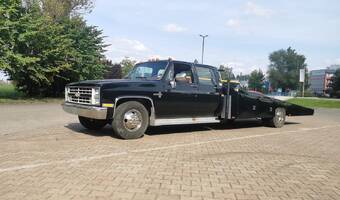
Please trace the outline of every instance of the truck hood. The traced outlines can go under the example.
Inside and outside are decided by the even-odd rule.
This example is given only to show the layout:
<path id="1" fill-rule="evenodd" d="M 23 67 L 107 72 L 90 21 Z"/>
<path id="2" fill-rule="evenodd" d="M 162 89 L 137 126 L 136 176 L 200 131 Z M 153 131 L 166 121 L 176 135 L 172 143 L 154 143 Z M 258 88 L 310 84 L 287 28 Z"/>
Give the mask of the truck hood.
<path id="1" fill-rule="evenodd" d="M 107 79 L 103 80 L 95 80 L 81 81 L 68 84 L 66 85 L 69 86 L 101 86 L 107 84 L 117 83 L 121 83 L 136 82 L 128 79 Z"/>
<path id="2" fill-rule="evenodd" d="M 104 96 L 109 95 L 109 93 L 120 91 L 125 93 L 128 94 L 137 94 L 136 92 L 155 91 L 159 91 L 162 86 L 162 85 L 159 80 L 140 80 L 120 79 L 109 79 L 105 80 L 95 80 L 83 81 L 69 84 L 66 86 L 75 86 L 96 87 L 100 87 L 103 92 Z M 131 91 L 135 91 L 132 93 L 131 92 Z"/>
<path id="3" fill-rule="evenodd" d="M 104 80 L 91 80 L 76 82 L 68 84 L 67 86 L 100 86 L 116 84 L 136 84 L 141 83 L 139 84 L 152 83 L 157 81 L 147 80 L 139 80 L 121 79 L 106 79 Z"/>

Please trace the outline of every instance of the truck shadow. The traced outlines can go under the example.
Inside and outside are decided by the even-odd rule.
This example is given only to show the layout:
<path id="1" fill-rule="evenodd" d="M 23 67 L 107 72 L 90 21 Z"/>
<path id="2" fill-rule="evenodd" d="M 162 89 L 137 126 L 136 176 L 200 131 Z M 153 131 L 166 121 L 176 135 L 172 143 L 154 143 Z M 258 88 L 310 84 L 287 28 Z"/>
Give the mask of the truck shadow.
<path id="1" fill-rule="evenodd" d="M 155 127 L 151 127 L 147 130 L 146 134 L 150 136 L 155 135 L 169 134 L 176 133 L 181 133 L 200 132 L 204 131 L 221 130 L 241 129 L 252 128 L 261 127 L 265 127 L 261 121 L 257 120 L 239 120 L 241 121 L 236 121 L 230 124 L 224 125 L 222 125 L 218 123 L 200 124 L 178 125 L 174 125 Z M 300 123 L 292 122 L 286 122 L 284 126 L 289 125 L 299 124 Z"/>
<path id="2" fill-rule="evenodd" d="M 113 136 L 113 134 L 111 126 L 107 125 L 105 127 L 100 130 L 91 130 L 87 129 L 80 124 L 81 123 L 70 123 L 64 126 L 64 127 L 76 133 L 84 134 L 97 137 L 111 136 L 116 138 L 116 136 Z"/>
<path id="3" fill-rule="evenodd" d="M 149 136 L 169 134 L 176 133 L 187 133 L 207 131 L 218 130 L 242 129 L 260 127 L 264 127 L 263 123 L 258 120 L 241 120 L 239 121 L 235 121 L 234 123 L 226 125 L 222 125 L 218 123 L 206 124 L 199 124 L 177 125 L 171 125 L 156 127 L 149 127 L 145 134 L 149 135 Z M 74 132 L 88 135 L 98 137 L 110 136 L 116 138 L 112 132 L 112 128 L 108 125 L 103 128 L 104 129 L 98 130 L 89 130 L 85 128 L 79 123 L 71 123 L 64 126 Z M 289 125 L 300 124 L 295 122 L 286 122 L 285 125 Z"/>

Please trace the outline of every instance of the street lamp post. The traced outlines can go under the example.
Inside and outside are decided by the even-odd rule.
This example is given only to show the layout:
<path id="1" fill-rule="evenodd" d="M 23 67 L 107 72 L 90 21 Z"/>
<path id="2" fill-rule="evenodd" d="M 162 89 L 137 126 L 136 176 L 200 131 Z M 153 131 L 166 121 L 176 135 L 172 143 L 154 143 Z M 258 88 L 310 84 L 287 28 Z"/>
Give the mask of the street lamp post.
<path id="1" fill-rule="evenodd" d="M 198 36 L 202 37 L 202 54 L 201 61 L 203 65 L 204 57 L 204 52 L 205 38 L 209 36 L 207 35 L 203 35 L 201 34 Z"/>

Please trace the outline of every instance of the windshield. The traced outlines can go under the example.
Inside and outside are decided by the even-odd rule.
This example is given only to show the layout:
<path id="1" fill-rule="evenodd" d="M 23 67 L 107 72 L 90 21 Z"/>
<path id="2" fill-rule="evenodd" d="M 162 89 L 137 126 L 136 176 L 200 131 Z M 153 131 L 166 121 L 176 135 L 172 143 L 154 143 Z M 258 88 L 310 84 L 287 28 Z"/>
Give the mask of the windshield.
<path id="1" fill-rule="evenodd" d="M 127 77 L 129 79 L 135 80 L 136 79 L 158 80 L 162 79 L 163 76 L 165 72 L 168 62 L 166 61 L 160 61 L 156 62 L 148 62 L 137 64 L 135 66 L 132 71 L 131 71 Z"/>

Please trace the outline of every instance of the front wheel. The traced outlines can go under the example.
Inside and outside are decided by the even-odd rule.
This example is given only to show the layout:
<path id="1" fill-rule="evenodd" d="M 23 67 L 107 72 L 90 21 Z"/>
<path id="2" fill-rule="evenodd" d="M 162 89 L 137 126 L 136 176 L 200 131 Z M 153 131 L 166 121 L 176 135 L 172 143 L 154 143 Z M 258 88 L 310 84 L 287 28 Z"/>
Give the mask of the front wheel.
<path id="1" fill-rule="evenodd" d="M 264 118 L 261 120 L 265 123 L 264 124 L 271 127 L 280 128 L 284 126 L 286 117 L 286 112 L 284 108 L 276 108 L 275 111 L 275 116 L 272 118 Z"/>
<path id="2" fill-rule="evenodd" d="M 113 121 L 112 122 L 112 126 L 114 131 L 116 135 L 123 139 L 136 139 L 142 137 L 148 127 L 149 123 L 149 115 L 147 110 L 144 106 L 144 105 L 136 101 L 128 101 L 118 106 L 115 112 Z"/>
<path id="3" fill-rule="evenodd" d="M 92 130 L 98 130 L 102 128 L 107 124 L 107 120 L 101 120 L 89 118 L 84 117 L 80 116 L 78 116 L 79 120 L 80 123 L 86 128 Z"/>

